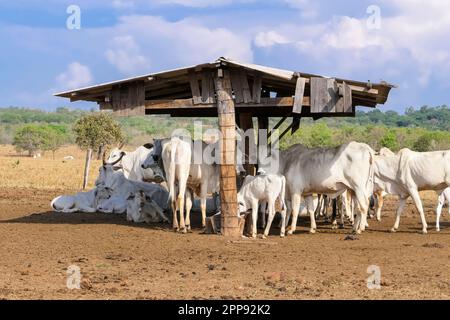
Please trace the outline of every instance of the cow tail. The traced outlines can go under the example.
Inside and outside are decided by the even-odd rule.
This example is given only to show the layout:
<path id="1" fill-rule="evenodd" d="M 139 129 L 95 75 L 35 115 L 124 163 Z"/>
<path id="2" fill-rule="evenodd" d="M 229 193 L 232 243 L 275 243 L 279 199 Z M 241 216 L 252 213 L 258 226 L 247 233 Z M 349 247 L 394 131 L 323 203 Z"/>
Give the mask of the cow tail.
<path id="1" fill-rule="evenodd" d="M 368 192 L 367 197 L 370 197 L 373 193 L 374 185 L 374 181 L 375 163 L 374 154 L 371 149 L 370 151 L 369 149 L 369 157 L 370 155 L 369 164 L 369 172 L 368 179 L 366 185 L 366 189 Z"/>
<path id="2" fill-rule="evenodd" d="M 176 163 L 176 157 L 177 143 L 173 140 L 172 139 L 171 146 L 170 164 L 169 173 L 170 171 L 168 184 L 169 192 L 169 198 L 171 202 L 176 201 L 175 189 Z"/>
<path id="3" fill-rule="evenodd" d="M 286 189 L 286 179 L 283 175 L 282 177 L 282 187 L 280 197 L 281 202 L 282 206 L 282 210 L 285 211 L 286 209 L 285 197 Z"/>

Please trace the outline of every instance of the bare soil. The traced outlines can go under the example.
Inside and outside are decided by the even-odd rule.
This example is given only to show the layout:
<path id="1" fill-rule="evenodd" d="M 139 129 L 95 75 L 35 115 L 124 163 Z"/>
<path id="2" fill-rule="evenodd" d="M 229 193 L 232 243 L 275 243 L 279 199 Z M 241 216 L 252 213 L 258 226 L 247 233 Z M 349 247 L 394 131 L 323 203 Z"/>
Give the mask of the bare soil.
<path id="1" fill-rule="evenodd" d="M 139 225 L 128 223 L 122 215 L 90 214 L 62 214 L 50 212 L 49 203 L 54 196 L 71 191 L 14 188 L 0 188 L 0 299 L 240 299 L 450 299 L 450 293 L 450 218 L 446 209 L 441 225 L 442 232 L 437 233 L 434 228 L 435 217 L 434 210 L 436 197 L 432 194 L 424 199 L 429 227 L 429 235 L 419 235 L 421 229 L 419 217 L 413 205 L 409 204 L 403 217 L 399 233 L 393 234 L 388 232 L 394 221 L 393 213 L 398 201 L 392 198 L 387 200 L 381 224 L 370 219 L 370 229 L 355 240 L 344 240 L 351 230 L 350 225 L 342 230 L 332 230 L 328 223 L 319 222 L 319 233 L 312 235 L 308 234 L 308 219 L 303 217 L 295 235 L 282 239 L 275 234 L 279 232 L 276 228 L 268 239 L 230 241 L 219 236 L 205 235 L 198 228 L 188 235 L 176 234 L 166 225 Z M 70 290 L 66 288 L 67 268 L 71 265 L 79 265 L 83 277 L 81 290 Z M 367 269 L 372 264 L 381 268 L 381 290 L 369 290 L 366 285 Z"/>

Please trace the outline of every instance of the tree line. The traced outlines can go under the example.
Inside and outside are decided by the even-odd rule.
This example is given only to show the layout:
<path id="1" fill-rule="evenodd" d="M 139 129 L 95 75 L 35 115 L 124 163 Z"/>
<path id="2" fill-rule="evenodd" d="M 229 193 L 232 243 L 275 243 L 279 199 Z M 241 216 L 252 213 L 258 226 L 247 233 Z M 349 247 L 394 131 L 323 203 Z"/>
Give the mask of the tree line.
<path id="1" fill-rule="evenodd" d="M 418 151 L 425 151 L 450 149 L 450 109 L 446 106 L 430 107 L 424 106 L 418 109 L 408 108 L 403 115 L 393 111 L 383 112 L 377 109 L 366 112 L 358 111 L 355 118 L 327 118 L 317 121 L 309 119 L 304 119 L 299 131 L 293 135 L 289 135 L 281 141 L 281 149 L 296 143 L 301 143 L 311 147 L 318 147 L 335 146 L 350 141 L 365 142 L 377 150 L 384 146 L 396 151 L 405 147 Z M 81 146 L 87 144 L 80 141 L 79 122 L 88 116 L 97 113 L 66 108 L 59 108 L 53 112 L 22 108 L 11 108 L 0 109 L 0 144 L 14 144 L 19 151 L 26 151 L 31 155 L 36 152 L 55 151 L 64 144 L 76 143 Z M 174 119 L 167 116 L 140 116 L 118 118 L 106 113 L 100 113 L 107 117 L 101 120 L 121 133 L 116 133 L 116 138 L 120 135 L 120 139 L 130 144 L 137 145 L 148 142 L 149 137 L 167 137 L 174 129 L 183 128 L 193 132 L 192 119 L 180 118 Z M 202 119 L 205 128 L 216 127 L 216 119 L 212 118 Z M 104 126 L 90 129 L 100 138 L 100 132 L 107 132 Z M 278 119 L 272 119 L 273 126 Z"/>

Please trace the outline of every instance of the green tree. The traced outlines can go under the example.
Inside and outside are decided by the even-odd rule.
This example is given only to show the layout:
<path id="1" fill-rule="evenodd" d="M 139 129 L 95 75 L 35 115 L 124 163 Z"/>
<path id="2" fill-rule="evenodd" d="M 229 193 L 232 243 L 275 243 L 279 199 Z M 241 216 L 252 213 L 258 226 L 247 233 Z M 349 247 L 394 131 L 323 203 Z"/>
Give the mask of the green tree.
<path id="1" fill-rule="evenodd" d="M 327 147 L 332 145 L 332 134 L 331 130 L 326 123 L 318 123 L 311 128 L 311 139 L 309 145 L 313 147 Z"/>
<path id="2" fill-rule="evenodd" d="M 25 125 L 18 129 L 14 135 L 13 144 L 16 148 L 17 151 L 27 151 L 30 156 L 32 156 L 38 152 L 42 148 L 44 137 L 44 133 L 42 127 L 35 125 Z"/>
<path id="3" fill-rule="evenodd" d="M 393 151 L 398 151 L 398 145 L 396 133 L 392 130 L 390 130 L 382 137 L 380 141 L 380 145 L 383 147 L 386 147 Z"/>
<path id="4" fill-rule="evenodd" d="M 75 142 L 80 148 L 87 151 L 83 185 L 83 189 L 85 189 L 87 185 L 89 168 L 90 168 L 90 163 L 92 156 L 92 150 L 102 148 L 106 148 L 112 145 L 124 141 L 124 137 L 120 125 L 112 118 L 110 114 L 103 112 L 94 112 L 80 118 L 75 124 L 73 128 L 73 131 L 75 135 Z"/>
<path id="5" fill-rule="evenodd" d="M 55 152 L 65 143 L 66 139 L 67 139 L 65 134 L 51 126 L 50 126 L 43 128 L 43 139 L 41 149 L 44 151 L 52 151 L 52 156 L 54 160 L 55 158 Z"/>

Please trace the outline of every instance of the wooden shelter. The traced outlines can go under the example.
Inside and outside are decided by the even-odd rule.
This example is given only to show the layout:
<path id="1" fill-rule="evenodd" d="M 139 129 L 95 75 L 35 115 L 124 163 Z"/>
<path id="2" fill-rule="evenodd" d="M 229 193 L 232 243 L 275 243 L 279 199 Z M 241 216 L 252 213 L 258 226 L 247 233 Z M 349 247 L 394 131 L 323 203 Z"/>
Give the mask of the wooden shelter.
<path id="1" fill-rule="evenodd" d="M 220 58 L 213 62 L 190 67 L 145 75 L 55 94 L 56 96 L 68 98 L 72 101 L 90 101 L 97 102 L 101 110 L 111 110 L 120 115 L 168 114 L 173 117 L 217 117 L 222 136 L 220 145 L 221 149 L 220 192 L 222 217 L 222 233 L 226 236 L 236 236 L 239 232 L 236 201 L 235 144 L 236 135 L 235 128 L 236 123 L 242 130 L 253 129 L 253 117 L 257 118 L 259 129 L 269 130 L 269 117 L 282 117 L 273 130 L 278 129 L 284 121 L 293 119 L 287 129 L 281 134 L 280 138 L 290 131 L 294 133 L 299 129 L 301 117 L 313 118 L 355 116 L 356 106 L 375 107 L 386 102 L 390 91 L 394 86 L 385 82 L 375 83 L 324 77 L 306 73 L 290 71 L 239 62 L 224 58 Z M 248 170 L 253 171 L 249 165 Z"/>

